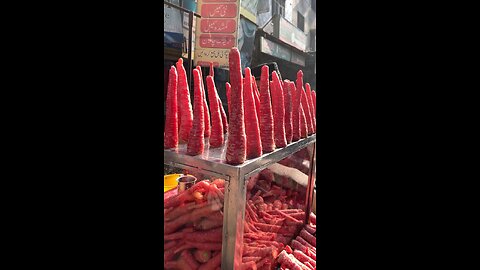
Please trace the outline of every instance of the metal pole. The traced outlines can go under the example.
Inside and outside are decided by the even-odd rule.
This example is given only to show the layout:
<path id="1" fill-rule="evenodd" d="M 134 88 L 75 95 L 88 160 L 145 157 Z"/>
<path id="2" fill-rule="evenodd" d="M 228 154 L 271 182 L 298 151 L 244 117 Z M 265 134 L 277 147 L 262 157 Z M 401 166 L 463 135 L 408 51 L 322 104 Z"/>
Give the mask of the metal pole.
<path id="1" fill-rule="evenodd" d="M 313 147 L 313 150 L 311 154 L 310 165 L 310 166 L 307 189 L 306 196 L 305 223 L 309 225 L 309 216 L 311 211 L 312 205 L 313 193 L 316 177 L 314 174 L 316 173 L 316 166 L 315 162 L 316 158 L 316 142 L 312 145 L 306 147 Z"/>
<path id="2" fill-rule="evenodd" d="M 193 66 L 192 59 L 192 44 L 193 24 L 193 11 L 190 11 L 189 14 L 189 35 L 188 52 L 188 56 L 189 70 L 188 77 L 189 87 L 191 94 L 193 93 L 192 80 L 191 81 L 192 72 L 193 68 L 191 67 Z"/>

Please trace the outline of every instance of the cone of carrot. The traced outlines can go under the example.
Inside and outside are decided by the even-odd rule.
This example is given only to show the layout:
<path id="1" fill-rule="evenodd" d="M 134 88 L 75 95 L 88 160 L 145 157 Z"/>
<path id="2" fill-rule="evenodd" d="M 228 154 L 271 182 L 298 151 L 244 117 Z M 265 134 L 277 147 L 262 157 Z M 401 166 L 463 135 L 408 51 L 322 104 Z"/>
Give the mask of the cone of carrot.
<path id="1" fill-rule="evenodd" d="M 246 158 L 250 159 L 258 157 L 262 155 L 262 149 L 260 137 L 260 132 L 255 104 L 254 93 L 252 87 L 253 84 L 252 81 L 251 71 L 249 67 L 245 68 L 244 89 L 244 107 L 245 121 L 246 143 Z"/>
<path id="2" fill-rule="evenodd" d="M 316 131 L 316 119 L 314 109 L 312 94 L 310 84 L 308 83 L 305 84 L 306 92 L 307 102 L 309 106 L 310 118 L 311 116 L 313 132 L 314 134 Z"/>
<path id="3" fill-rule="evenodd" d="M 209 139 L 209 143 L 212 148 L 220 147 L 224 142 L 224 135 L 221 114 L 219 106 L 217 97 L 217 93 L 214 82 L 213 76 L 209 75 L 206 79 L 209 99 L 212 125 L 211 126 L 211 135 Z"/>
<path id="4" fill-rule="evenodd" d="M 259 94 L 257 85 L 256 80 L 254 76 L 252 76 L 252 85 L 253 91 L 255 102 L 255 107 L 257 114 L 258 119 L 260 116 L 260 105 Z"/>
<path id="5" fill-rule="evenodd" d="M 201 79 L 199 71 L 196 69 L 193 70 L 194 88 L 194 114 L 193 125 L 190 134 L 187 146 L 187 155 L 195 156 L 203 153 L 204 149 L 204 134 L 205 130 L 204 113 L 204 99 L 201 88 Z"/>
<path id="6" fill-rule="evenodd" d="M 315 90 L 312 90 L 312 97 L 314 108 L 314 112 L 316 115 L 316 94 Z"/>
<path id="7" fill-rule="evenodd" d="M 274 132 L 275 144 L 276 148 L 280 148 L 285 147 L 287 143 L 285 133 L 285 126 L 284 122 L 285 118 L 285 112 L 283 90 L 282 83 L 276 71 L 273 71 L 272 74 L 273 84 L 272 91 L 272 104 L 274 120 Z"/>
<path id="8" fill-rule="evenodd" d="M 211 133 L 210 113 L 209 112 L 208 105 L 206 99 L 205 87 L 204 87 L 202 71 L 200 66 L 197 66 L 196 68 L 199 72 L 201 80 L 200 79 L 200 84 L 201 90 L 203 93 L 202 95 L 204 99 L 203 101 L 204 111 L 204 124 L 205 128 L 204 133 L 204 137 L 206 138 L 210 137 Z"/>
<path id="9" fill-rule="evenodd" d="M 183 65 L 183 59 L 181 58 L 177 61 L 176 65 L 178 76 L 177 91 L 179 123 L 179 139 L 181 143 L 185 143 L 189 141 L 188 140 L 193 123 L 193 115 L 192 106 L 190 100 L 190 94 L 187 79 L 186 71 Z"/>
<path id="10" fill-rule="evenodd" d="M 307 125 L 307 134 L 309 135 L 313 134 L 314 131 L 313 126 L 311 113 L 309 103 L 307 99 L 305 90 L 304 89 L 302 85 L 301 95 L 302 94 L 301 98 L 302 108 L 303 108 L 306 119 Z"/>
<path id="11" fill-rule="evenodd" d="M 273 118 L 269 82 L 269 68 L 267 65 L 263 65 L 261 70 L 260 87 L 260 129 L 261 127 L 260 133 L 261 137 L 262 149 L 263 153 L 267 153 L 271 152 L 275 150 L 274 131 Z"/>
<path id="12" fill-rule="evenodd" d="M 284 80 L 283 89 L 284 102 L 285 114 L 285 133 L 287 144 L 291 143 L 293 134 L 292 133 L 293 128 L 292 123 L 292 108 L 291 89 L 292 85 L 289 80 Z"/>
<path id="13" fill-rule="evenodd" d="M 230 106 L 231 102 L 230 100 L 231 92 L 231 84 L 228 82 L 226 82 L 226 88 L 227 104 L 227 108 L 230 115 L 231 108 L 231 104 Z"/>
<path id="14" fill-rule="evenodd" d="M 301 91 L 303 83 L 303 73 L 301 70 L 297 72 L 297 74 L 295 92 L 292 98 L 293 103 L 292 106 L 292 125 L 293 129 L 292 134 L 292 141 L 298 141 L 300 138 L 300 118 L 301 96 Z"/>
<path id="15" fill-rule="evenodd" d="M 236 165 L 244 163 L 246 156 L 246 139 L 244 119 L 243 91 L 240 54 L 238 49 L 235 47 L 231 49 L 229 56 L 229 65 L 231 88 L 231 105 L 229 113 L 229 119 L 230 121 L 228 135 L 226 157 L 226 162 L 229 164 Z"/>
<path id="16" fill-rule="evenodd" d="M 169 73 L 169 79 L 167 91 L 166 111 L 166 115 L 164 135 L 164 149 L 177 148 L 179 139 L 178 136 L 178 117 L 177 94 L 177 79 L 178 77 L 177 72 L 174 66 L 171 66 Z"/>

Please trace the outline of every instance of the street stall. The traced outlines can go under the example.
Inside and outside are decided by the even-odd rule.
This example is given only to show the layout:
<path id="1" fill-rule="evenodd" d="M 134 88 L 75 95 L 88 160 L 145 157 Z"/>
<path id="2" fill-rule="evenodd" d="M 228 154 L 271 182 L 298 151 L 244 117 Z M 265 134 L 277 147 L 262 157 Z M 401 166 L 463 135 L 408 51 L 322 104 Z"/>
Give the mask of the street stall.
<path id="1" fill-rule="evenodd" d="M 204 83 L 201 67 L 194 68 L 192 76 L 193 83 L 188 82 L 182 59 L 170 68 L 167 93 L 164 138 L 164 173 L 166 183 L 164 197 L 164 269 L 316 269 L 316 215 L 312 212 L 315 178 L 316 140 L 315 102 L 314 93 L 308 83 L 303 84 L 303 71 L 298 71 L 296 81 L 282 80 L 277 71 L 270 71 L 267 65 L 262 67 L 259 83 L 247 67 L 242 75 L 240 53 L 237 48 L 232 48 L 228 55 L 230 80 L 227 84 L 228 118 L 215 88 L 213 68 Z M 193 96 L 190 100 L 189 85 L 193 85 Z M 177 179 L 176 186 L 172 184 L 172 178 Z"/>

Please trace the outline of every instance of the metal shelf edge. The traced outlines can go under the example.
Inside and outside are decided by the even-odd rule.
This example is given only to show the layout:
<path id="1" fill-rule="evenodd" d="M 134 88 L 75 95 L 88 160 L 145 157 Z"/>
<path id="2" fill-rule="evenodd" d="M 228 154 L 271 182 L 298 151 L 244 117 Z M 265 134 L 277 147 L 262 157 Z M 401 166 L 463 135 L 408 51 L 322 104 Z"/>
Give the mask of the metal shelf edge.
<path id="1" fill-rule="evenodd" d="M 183 154 L 170 150 L 164 150 L 164 160 L 165 164 L 172 163 L 187 164 L 194 167 L 201 168 L 208 168 L 208 170 L 218 172 L 227 175 L 232 175 L 240 173 L 246 175 L 259 168 L 264 167 L 279 161 L 287 157 L 292 153 L 297 151 L 316 141 L 316 134 L 315 134 L 290 144 L 285 147 L 263 155 L 257 158 L 249 160 L 242 164 L 235 166 L 220 162 L 204 159 L 197 156 L 191 156 Z"/>

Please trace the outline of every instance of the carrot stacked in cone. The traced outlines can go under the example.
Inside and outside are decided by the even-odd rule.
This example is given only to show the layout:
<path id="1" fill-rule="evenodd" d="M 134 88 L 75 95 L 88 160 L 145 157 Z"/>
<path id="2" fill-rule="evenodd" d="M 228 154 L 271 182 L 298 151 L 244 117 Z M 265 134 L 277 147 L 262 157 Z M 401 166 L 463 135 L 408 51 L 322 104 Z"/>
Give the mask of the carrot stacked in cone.
<path id="1" fill-rule="evenodd" d="M 210 105 L 211 115 L 212 126 L 211 127 L 211 135 L 209 140 L 210 146 L 214 148 L 219 147 L 224 144 L 224 135 L 221 114 L 219 106 L 217 97 L 217 93 L 212 75 L 206 77 L 207 82 L 207 86 Z"/>
<path id="2" fill-rule="evenodd" d="M 234 165 L 242 164 L 246 158 L 246 138 L 244 120 L 243 91 L 241 67 L 240 54 L 238 49 L 234 47 L 231 50 L 229 54 L 229 60 L 230 80 L 232 88 L 231 91 L 231 105 L 229 113 L 229 118 L 230 122 L 228 136 L 226 156 L 226 163 Z"/>
<path id="3" fill-rule="evenodd" d="M 178 117 L 177 94 L 177 72 L 174 66 L 171 66 L 169 73 L 169 79 L 167 91 L 166 112 L 165 130 L 164 139 L 164 148 L 166 149 L 173 148 L 177 148 L 179 139 L 178 136 Z"/>
<path id="4" fill-rule="evenodd" d="M 260 132 L 256 109 L 255 105 L 255 101 L 252 86 L 252 78 L 250 68 L 247 67 L 245 70 L 244 87 L 244 105 L 245 123 L 246 141 L 247 139 L 246 148 L 246 158 L 249 159 L 258 157 L 262 155 L 262 149 L 260 137 Z"/>
<path id="5" fill-rule="evenodd" d="M 316 131 L 316 120 L 314 108 L 312 95 L 311 88 L 309 83 L 306 83 L 305 87 L 306 89 L 306 95 L 309 107 L 309 110 L 312 122 L 313 133 L 317 132 Z"/>
<path id="6" fill-rule="evenodd" d="M 186 71 L 183 65 L 183 59 L 180 58 L 176 64 L 178 76 L 178 86 L 177 90 L 179 119 L 179 136 L 180 142 L 184 143 L 188 142 L 190 131 L 192 127 L 193 123 L 193 115 L 192 106 L 190 102 L 190 96 L 188 84 L 187 80 Z"/>
<path id="7" fill-rule="evenodd" d="M 193 70 L 194 88 L 194 117 L 193 124 L 187 146 L 187 154 L 193 156 L 198 155 L 203 153 L 204 149 L 204 134 L 205 130 L 204 113 L 204 99 L 201 87 L 201 79 L 199 71 L 196 69 Z"/>
<path id="8" fill-rule="evenodd" d="M 264 153 L 268 153 L 274 151 L 275 149 L 273 118 L 271 102 L 269 84 L 269 67 L 265 65 L 261 68 L 260 93 L 260 125 L 261 129 L 260 134 L 261 134 L 262 150 Z"/>

